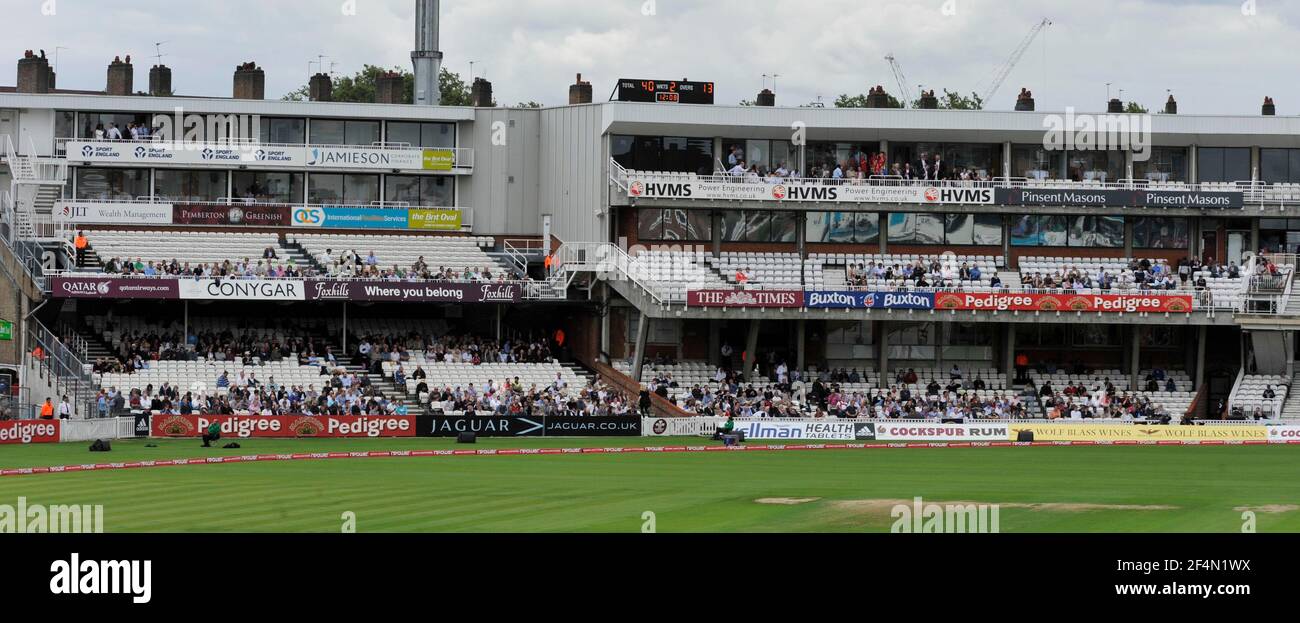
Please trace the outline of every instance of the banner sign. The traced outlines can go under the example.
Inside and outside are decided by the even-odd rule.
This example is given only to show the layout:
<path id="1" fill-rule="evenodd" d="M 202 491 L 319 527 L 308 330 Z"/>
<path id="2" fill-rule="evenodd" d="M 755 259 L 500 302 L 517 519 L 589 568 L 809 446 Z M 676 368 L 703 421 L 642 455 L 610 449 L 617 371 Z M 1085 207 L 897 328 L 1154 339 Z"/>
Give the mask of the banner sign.
<path id="1" fill-rule="evenodd" d="M 464 432 L 472 432 L 481 437 L 499 437 L 544 436 L 544 417 L 516 417 L 491 415 L 485 416 L 463 416 L 423 415 L 416 416 L 417 426 L 417 436 L 426 437 L 455 437 Z"/>
<path id="2" fill-rule="evenodd" d="M 921 204 L 992 205 L 995 198 L 994 189 L 968 186 L 930 186 L 923 184 L 912 185 L 830 184 L 812 181 L 804 182 L 774 183 L 747 180 L 737 177 L 735 182 L 725 181 L 718 182 L 684 178 L 630 179 L 628 185 L 628 196 L 632 198 L 743 201 L 810 202 L 824 203 Z"/>
<path id="3" fill-rule="evenodd" d="M 104 278 L 82 277 L 50 277 L 49 282 L 52 297 L 57 298 L 126 299 L 178 299 L 178 285 L 176 279 L 142 278 Z"/>
<path id="4" fill-rule="evenodd" d="M 374 229 L 408 229 L 408 211 L 404 209 L 325 206 L 320 209 L 323 216 L 320 227 L 335 228 Z"/>
<path id="5" fill-rule="evenodd" d="M 415 416 L 319 416 L 297 415 L 275 416 L 245 415 L 155 415 L 150 417 L 150 435 L 154 437 L 201 437 L 211 423 L 217 422 L 220 426 L 222 437 L 245 438 L 347 438 L 414 437 L 416 428 Z"/>
<path id="6" fill-rule="evenodd" d="M 1244 197 L 1242 192 L 1153 190 L 1031 188 L 997 189 L 995 202 L 999 205 L 1024 206 L 1112 207 L 1189 208 L 1194 209 L 1241 209 L 1244 204 Z"/>
<path id="7" fill-rule="evenodd" d="M 221 279 L 193 279 L 183 278 L 177 280 L 179 298 L 185 300 L 239 300 L 262 301 L 299 301 L 306 300 L 304 282 L 299 280 Z"/>
<path id="8" fill-rule="evenodd" d="M 462 227 L 462 214 L 460 210 L 454 209 L 408 209 L 407 214 L 407 228 L 413 230 L 438 231 L 459 231 Z"/>
<path id="9" fill-rule="evenodd" d="M 810 308 L 861 309 L 915 309 L 928 310 L 935 308 L 935 295 L 931 292 L 870 292 L 848 291 L 809 291 L 805 293 L 806 307 Z"/>
<path id="10" fill-rule="evenodd" d="M 255 226 L 288 226 L 291 222 L 291 205 L 244 204 L 224 205 L 198 204 L 181 204 L 174 206 L 171 222 L 177 224 Z"/>
<path id="11" fill-rule="evenodd" d="M 27 419 L 23 420 L 16 420 L 0 421 L 0 444 L 58 443 L 60 439 L 61 421 L 57 420 Z"/>
<path id="12" fill-rule="evenodd" d="M 804 306 L 804 291 L 758 290 L 745 291 L 737 290 L 696 290 L 688 292 L 687 306 L 706 307 L 752 307 L 775 308 L 800 308 Z"/>
<path id="13" fill-rule="evenodd" d="M 1295 441 L 1300 442 L 1300 426 L 1294 425 L 1275 425 L 1268 427 L 1268 437 L 1270 441 Z"/>
<path id="14" fill-rule="evenodd" d="M 86 202 L 76 201 L 74 202 L 61 202 L 61 207 L 55 210 L 56 218 L 72 223 L 101 224 L 156 225 L 173 224 L 173 205 L 169 203 L 160 203 L 154 204 L 142 203 Z"/>
<path id="15" fill-rule="evenodd" d="M 762 440 L 767 439 L 845 440 L 855 440 L 855 423 L 851 422 L 828 420 L 812 420 L 805 422 L 778 421 L 763 419 L 739 419 L 735 420 L 735 430 L 744 433 L 746 439 Z"/>
<path id="16" fill-rule="evenodd" d="M 243 145 L 189 143 L 114 141 L 82 141 L 67 141 L 65 150 L 69 160 L 99 164 L 165 165 L 242 165 L 254 164 L 260 167 L 397 170 L 406 171 L 450 171 L 455 167 L 456 155 L 453 149 L 388 148 L 366 146 L 275 146 L 251 144 Z"/>
<path id="17" fill-rule="evenodd" d="M 589 437 L 616 436 L 641 436 L 641 418 L 637 416 L 548 416 L 544 418 L 545 436 L 561 437 L 566 436 Z"/>
<path id="18" fill-rule="evenodd" d="M 335 281 L 321 280 L 307 282 L 307 300 L 423 302 L 478 303 L 516 303 L 522 300 L 522 287 L 515 283 L 461 283 L 439 282 L 408 282 L 377 280 Z"/>
<path id="19" fill-rule="evenodd" d="M 1010 433 L 1007 424 L 978 424 L 940 424 L 929 422 L 897 422 L 885 420 L 857 423 L 856 439 L 863 440 L 902 441 L 1000 441 L 1007 440 Z"/>
<path id="20" fill-rule="evenodd" d="M 1080 423 L 1076 424 L 1009 424 L 1008 440 L 1017 440 L 1020 432 L 1029 431 L 1034 434 L 1034 441 L 1172 441 L 1195 440 L 1250 441 L 1254 440 L 1265 441 L 1270 438 L 1268 427 L 1245 425 L 1114 425 L 1102 423 Z"/>
<path id="21" fill-rule="evenodd" d="M 1032 294 L 942 292 L 936 294 L 934 308 L 944 310 L 1008 311 L 1050 311 L 1176 313 L 1190 313 L 1193 309 L 1192 295 L 1136 294 Z"/>

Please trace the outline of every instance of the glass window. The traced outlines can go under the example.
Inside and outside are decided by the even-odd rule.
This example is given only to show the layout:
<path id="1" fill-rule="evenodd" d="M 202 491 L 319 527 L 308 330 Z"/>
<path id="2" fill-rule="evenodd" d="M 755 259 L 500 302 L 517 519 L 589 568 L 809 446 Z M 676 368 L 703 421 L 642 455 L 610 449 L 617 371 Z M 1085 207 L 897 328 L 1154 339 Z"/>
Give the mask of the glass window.
<path id="1" fill-rule="evenodd" d="M 227 196 L 227 171 L 217 171 L 156 169 L 154 175 L 154 195 L 159 199 L 182 202 L 212 202 L 224 200 Z"/>
<path id="2" fill-rule="evenodd" d="M 1260 179 L 1269 183 L 1300 183 L 1300 149 L 1270 149 L 1260 149 Z"/>
<path id="3" fill-rule="evenodd" d="M 974 224 L 973 243 L 977 245 L 1002 245 L 1002 216 L 995 214 L 976 214 Z"/>
<path id="4" fill-rule="evenodd" d="M 1068 241 L 1068 217 L 1057 215 L 1022 215 L 1012 227 L 1011 232 L 1011 244 L 1017 246 L 1066 246 Z"/>
<path id="5" fill-rule="evenodd" d="M 952 245 L 974 245 L 974 214 L 948 214 L 945 218 L 945 228 L 944 237 L 947 244 Z"/>
<path id="6" fill-rule="evenodd" d="M 715 167 L 712 147 L 713 141 L 707 138 L 637 136 L 613 135 L 611 139 L 611 155 L 615 161 L 627 169 L 643 171 L 663 171 L 693 173 L 704 175 L 712 174 Z"/>
<path id="7" fill-rule="evenodd" d="M 66 138 L 74 138 L 76 130 L 76 113 L 72 111 L 56 111 L 55 122 L 55 139 Z"/>
<path id="8" fill-rule="evenodd" d="M 152 115 L 143 113 L 80 113 L 77 138 L 97 138 L 97 130 L 101 136 L 115 126 L 122 134 L 123 138 L 130 138 L 129 131 L 131 125 L 141 125 L 152 128 Z"/>
<path id="9" fill-rule="evenodd" d="M 945 225 L 943 214 L 921 213 L 916 215 L 916 229 L 915 240 L 916 244 L 943 244 L 944 240 L 944 233 Z"/>
<path id="10" fill-rule="evenodd" d="M 346 122 L 341 120 L 313 119 L 310 125 L 310 143 L 318 145 L 340 145 L 345 144 L 346 132 Z"/>
<path id="11" fill-rule="evenodd" d="M 913 213 L 890 213 L 888 216 L 887 237 L 888 243 L 910 244 L 916 242 L 917 215 Z"/>
<path id="12" fill-rule="evenodd" d="M 722 242 L 741 242 L 745 241 L 746 228 L 745 221 L 746 212 L 735 210 L 723 211 L 722 220 L 723 229 L 722 236 Z"/>
<path id="13" fill-rule="evenodd" d="M 1067 161 L 1067 176 L 1069 180 L 1076 181 L 1114 182 L 1124 177 L 1125 169 L 1125 152 L 1112 150 L 1110 151 L 1070 151 Z"/>
<path id="14" fill-rule="evenodd" d="M 807 242 L 820 243 L 846 243 L 854 241 L 854 213 L 842 212 L 811 212 L 806 214 L 807 222 L 805 236 Z M 867 214 L 859 214 L 858 218 L 866 219 Z M 870 214 L 873 220 L 876 214 Z"/>
<path id="15" fill-rule="evenodd" d="M 1200 182 L 1224 182 L 1245 181 L 1251 179 L 1250 164 L 1250 148 L 1226 148 L 1200 147 L 1197 151 L 1198 176 Z"/>
<path id="16" fill-rule="evenodd" d="M 1064 151 L 1048 150 L 1040 145 L 1013 145 L 1012 151 L 1010 176 L 1031 179 L 1060 179 L 1064 174 Z"/>
<path id="17" fill-rule="evenodd" d="M 314 174 L 309 175 L 308 199 L 310 204 L 343 204 L 355 206 L 366 206 L 379 200 L 379 176 L 360 174 Z"/>
<path id="18" fill-rule="evenodd" d="M 1153 147 L 1147 160 L 1137 160 L 1136 152 L 1133 164 L 1134 175 L 1135 179 L 1161 182 L 1186 182 L 1188 173 L 1187 148 L 1183 147 Z"/>
<path id="19" fill-rule="evenodd" d="M 771 241 L 781 243 L 792 243 L 797 241 L 797 219 L 802 218 L 802 214 L 787 212 L 777 212 L 772 214 L 771 225 Z"/>
<path id="20" fill-rule="evenodd" d="M 252 199 L 259 202 L 282 203 L 303 203 L 303 173 L 238 171 L 233 173 L 233 189 L 232 193 L 235 198 Z"/>
<path id="21" fill-rule="evenodd" d="M 444 123 L 398 122 L 388 122 L 385 142 L 390 143 L 405 143 L 415 147 L 432 148 L 453 148 L 455 144 L 455 137 L 454 124 Z"/>
<path id="22" fill-rule="evenodd" d="M 853 235 L 851 239 L 842 240 L 844 242 L 852 241 L 861 244 L 879 244 L 880 238 L 880 221 L 878 213 L 864 213 L 860 212 L 854 217 L 852 213 L 844 213 L 852 227 Z"/>
<path id="23" fill-rule="evenodd" d="M 772 224 L 772 214 L 764 211 L 751 211 L 746 214 L 745 219 L 745 236 L 744 240 L 748 242 L 767 242 L 771 240 Z"/>
<path id="24" fill-rule="evenodd" d="M 451 207 L 455 205 L 454 200 L 455 179 L 449 176 L 408 176 L 388 175 L 385 179 L 385 201 L 394 203 L 405 202 L 413 206 Z"/>
<path id="25" fill-rule="evenodd" d="M 380 129 L 380 123 L 377 121 L 347 121 L 345 128 L 345 140 L 347 145 L 360 145 L 365 146 L 380 142 L 381 138 Z"/>
<path id="26" fill-rule="evenodd" d="M 664 218 L 666 214 L 666 210 L 658 209 L 638 209 L 638 239 L 643 240 L 660 240 L 664 239 Z"/>
<path id="27" fill-rule="evenodd" d="M 260 138 L 261 142 L 279 144 L 304 144 L 306 140 L 306 123 L 304 119 L 296 118 L 283 118 L 263 117 L 261 121 Z"/>
<path id="28" fill-rule="evenodd" d="M 1188 219 L 1175 217 L 1143 217 L 1134 219 L 1134 248 L 1164 249 L 1186 249 L 1189 245 L 1189 228 Z"/>
<path id="29" fill-rule="evenodd" d="M 1124 247 L 1124 221 L 1122 216 L 1070 216 L 1069 246 L 1078 247 L 1092 247 L 1115 248 Z"/>
<path id="30" fill-rule="evenodd" d="M 80 200 L 134 200 L 148 197 L 150 193 L 150 177 L 148 169 L 131 169 L 78 167 L 76 171 L 76 198 Z"/>

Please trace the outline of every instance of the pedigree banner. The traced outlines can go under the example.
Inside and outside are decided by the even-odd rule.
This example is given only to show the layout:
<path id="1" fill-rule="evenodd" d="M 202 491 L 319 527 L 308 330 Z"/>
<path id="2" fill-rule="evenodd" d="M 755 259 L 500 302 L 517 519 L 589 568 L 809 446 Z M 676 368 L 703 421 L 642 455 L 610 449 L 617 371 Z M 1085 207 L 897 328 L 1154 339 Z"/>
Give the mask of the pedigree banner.
<path id="1" fill-rule="evenodd" d="M 212 422 L 219 423 L 222 437 L 241 438 L 348 438 L 415 437 L 415 416 L 320 416 L 298 415 L 277 416 L 197 415 L 155 415 L 150 418 L 150 437 L 201 437 Z"/>
<path id="2" fill-rule="evenodd" d="M 1024 424 L 1011 424 L 1009 428 L 1009 440 L 1016 441 L 1020 432 L 1029 431 L 1034 434 L 1034 441 L 1098 441 L 1102 442 L 1163 441 L 1266 441 L 1270 438 L 1268 428 L 1264 426 L 1238 425 L 1135 425 L 1096 423 L 1047 424 L 1028 423 Z"/>
<path id="3" fill-rule="evenodd" d="M 935 295 L 935 309 L 985 311 L 1060 311 L 1130 313 L 1189 313 L 1194 309 L 1191 295 L 1135 294 L 1077 294 L 1073 293 L 1053 294 L 941 292 Z"/>

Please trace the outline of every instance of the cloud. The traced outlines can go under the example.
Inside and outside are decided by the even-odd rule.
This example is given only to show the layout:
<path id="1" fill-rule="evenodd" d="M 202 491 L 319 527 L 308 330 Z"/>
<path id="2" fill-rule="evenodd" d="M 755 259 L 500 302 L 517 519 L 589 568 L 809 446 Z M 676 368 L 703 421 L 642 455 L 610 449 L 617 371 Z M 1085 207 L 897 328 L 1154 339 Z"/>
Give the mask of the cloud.
<path id="1" fill-rule="evenodd" d="M 468 79 L 472 60 L 475 74 L 492 80 L 498 102 L 536 101 L 562 105 L 575 73 L 582 73 L 602 98 L 620 77 L 709 80 L 717 82 L 719 103 L 734 104 L 771 84 L 762 75 L 778 74 L 778 104 L 792 105 L 864 91 L 879 83 L 896 95 L 900 89 L 883 57 L 893 52 L 906 73 L 906 88 L 979 92 L 1039 19 L 1046 16 L 1054 22 L 1029 48 L 988 107 L 1008 110 L 1021 86 L 1033 89 L 1040 110 L 1101 109 L 1107 90 L 1155 109 L 1172 89 L 1183 113 L 1257 114 L 1264 95 L 1274 96 L 1283 113 L 1300 111 L 1300 87 L 1290 77 L 1300 31 L 1300 5 L 1276 0 L 1094 0 L 1087 2 L 1035 0 L 811 0 L 793 3 L 764 0 L 443 0 L 441 42 L 445 66 Z M 344 0 L 54 0 L 55 16 L 40 14 L 47 0 L 7 0 L 5 9 L 9 35 L 0 45 L 0 84 L 14 84 L 15 62 L 24 49 L 67 47 L 58 54 L 60 87 L 103 89 L 106 64 L 116 55 L 132 54 L 137 65 L 137 89 L 144 89 L 156 41 L 162 41 L 178 94 L 228 96 L 234 66 L 253 59 L 267 70 L 268 97 L 278 97 L 306 83 L 309 62 L 325 53 L 337 72 L 351 74 L 364 64 L 409 67 L 414 35 L 414 0 L 354 0 L 356 15 L 344 15 Z"/>

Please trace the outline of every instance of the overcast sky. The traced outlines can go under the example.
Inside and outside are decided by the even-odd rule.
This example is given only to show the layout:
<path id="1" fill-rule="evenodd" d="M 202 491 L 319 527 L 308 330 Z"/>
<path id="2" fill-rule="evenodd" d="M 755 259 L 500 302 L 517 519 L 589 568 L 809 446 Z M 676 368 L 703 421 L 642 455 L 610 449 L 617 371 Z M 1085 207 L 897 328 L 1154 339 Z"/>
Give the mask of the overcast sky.
<path id="1" fill-rule="evenodd" d="M 531 99 L 547 105 L 564 104 L 576 72 L 592 81 L 596 100 L 607 99 L 618 77 L 716 81 L 718 103 L 729 104 L 752 98 L 765 84 L 764 74 L 777 74 L 778 105 L 799 105 L 821 98 L 829 105 L 839 93 L 861 93 L 878 83 L 897 96 L 899 88 L 883 56 L 892 52 L 900 62 L 910 88 L 984 92 L 989 79 L 1043 16 L 1054 21 L 1034 42 L 986 108 L 1010 109 L 1021 86 L 1032 89 L 1039 110 L 1101 110 L 1107 90 L 1157 110 L 1171 89 L 1183 113 L 1258 114 L 1264 95 L 1272 96 L 1285 116 L 1300 112 L 1300 0 L 442 0 L 441 41 L 445 66 L 468 79 L 470 72 L 491 79 L 497 101 L 504 106 Z M 306 82 L 309 61 L 324 53 L 338 74 L 352 74 L 365 63 L 409 68 L 414 35 L 414 0 L 0 0 L 6 36 L 0 39 L 0 85 L 14 85 L 16 60 L 29 48 L 58 52 L 58 87 L 104 89 L 106 65 L 115 55 L 133 55 L 136 90 L 146 90 L 155 42 L 160 41 L 178 94 L 229 96 L 234 66 L 252 59 L 267 71 L 267 97 L 276 99 Z"/>

